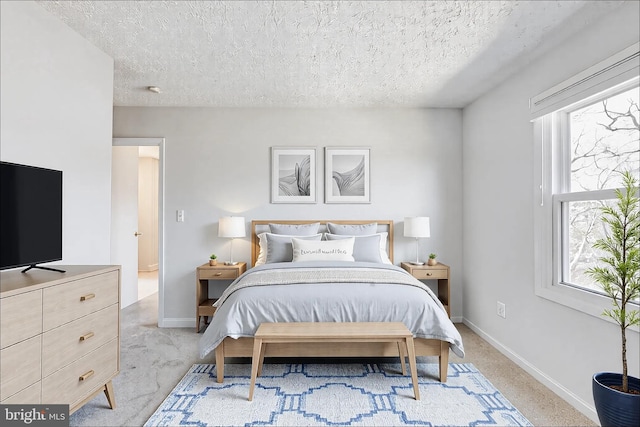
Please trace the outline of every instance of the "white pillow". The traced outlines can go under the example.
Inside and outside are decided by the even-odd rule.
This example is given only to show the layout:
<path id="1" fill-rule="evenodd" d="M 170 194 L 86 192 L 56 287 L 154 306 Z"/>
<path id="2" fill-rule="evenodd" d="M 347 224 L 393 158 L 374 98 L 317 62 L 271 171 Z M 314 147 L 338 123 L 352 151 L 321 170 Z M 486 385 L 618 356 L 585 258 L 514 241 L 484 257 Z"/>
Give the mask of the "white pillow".
<path id="1" fill-rule="evenodd" d="M 270 232 L 274 234 L 286 235 L 293 236 L 293 235 L 306 236 L 314 235 L 318 233 L 320 222 L 308 224 L 285 224 L 271 223 L 269 224 Z"/>
<path id="2" fill-rule="evenodd" d="M 377 233 L 378 223 L 361 224 L 337 224 L 329 222 L 326 225 L 328 232 L 332 234 L 341 235 L 353 236 L 358 235 L 369 235 Z"/>
<path id="3" fill-rule="evenodd" d="M 355 240 L 353 237 L 345 239 L 330 241 L 312 241 L 296 238 L 292 238 L 293 252 L 293 262 L 312 261 L 328 260 L 337 261 L 354 261 L 353 254 L 353 248 Z"/>
<path id="4" fill-rule="evenodd" d="M 386 250 L 388 232 L 382 232 L 369 235 L 359 235 L 355 236 L 339 235 L 329 233 L 325 233 L 326 240 L 331 241 L 339 240 L 351 237 L 355 239 L 353 254 L 355 261 L 362 261 L 388 264 L 392 264 L 389 258 Z"/>
<path id="5" fill-rule="evenodd" d="M 282 244 L 291 244 L 290 239 L 294 237 L 298 237 L 302 239 L 306 239 L 321 240 L 323 234 L 317 234 L 310 236 L 278 235 L 272 233 L 265 232 L 258 234 L 259 242 L 259 254 L 254 265 L 255 266 L 266 264 L 268 260 L 269 248 L 269 239 L 267 235 L 278 244 L 273 249 L 277 252 L 271 261 L 284 261 L 282 252 Z M 291 252 L 289 249 L 289 255 Z"/>

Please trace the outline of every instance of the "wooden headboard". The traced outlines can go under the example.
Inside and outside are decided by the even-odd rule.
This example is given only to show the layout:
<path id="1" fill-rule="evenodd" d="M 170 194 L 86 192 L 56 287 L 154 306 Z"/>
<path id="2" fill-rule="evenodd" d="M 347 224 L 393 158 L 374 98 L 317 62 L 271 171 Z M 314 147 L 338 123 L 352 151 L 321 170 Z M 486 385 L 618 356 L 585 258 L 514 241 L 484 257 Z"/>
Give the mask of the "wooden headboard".
<path id="1" fill-rule="evenodd" d="M 320 227 L 319 232 L 326 232 L 326 223 L 328 222 L 337 224 L 358 225 L 374 223 L 378 223 L 378 232 L 388 232 L 387 250 L 389 258 L 393 263 L 393 220 L 273 220 L 251 220 L 251 266 L 254 266 L 259 254 L 259 239 L 258 234 L 269 231 L 269 223 L 296 225 L 320 222 Z"/>

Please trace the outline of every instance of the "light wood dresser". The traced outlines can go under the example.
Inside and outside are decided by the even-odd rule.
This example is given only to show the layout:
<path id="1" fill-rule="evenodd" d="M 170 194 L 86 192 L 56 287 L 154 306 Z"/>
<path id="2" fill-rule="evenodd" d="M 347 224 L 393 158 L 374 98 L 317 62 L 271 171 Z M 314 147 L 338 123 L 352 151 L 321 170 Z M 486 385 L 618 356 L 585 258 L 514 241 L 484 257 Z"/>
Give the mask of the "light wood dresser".
<path id="1" fill-rule="evenodd" d="M 120 326 L 119 322 L 120 302 L 120 266 L 77 265 L 73 266 L 54 266 L 67 272 L 63 273 L 33 269 L 26 273 L 16 270 L 0 272 L 0 402 L 4 404 L 68 404 L 71 414 L 98 394 L 104 392 L 111 408 L 115 408 L 115 399 L 111 380 L 120 372 Z"/>

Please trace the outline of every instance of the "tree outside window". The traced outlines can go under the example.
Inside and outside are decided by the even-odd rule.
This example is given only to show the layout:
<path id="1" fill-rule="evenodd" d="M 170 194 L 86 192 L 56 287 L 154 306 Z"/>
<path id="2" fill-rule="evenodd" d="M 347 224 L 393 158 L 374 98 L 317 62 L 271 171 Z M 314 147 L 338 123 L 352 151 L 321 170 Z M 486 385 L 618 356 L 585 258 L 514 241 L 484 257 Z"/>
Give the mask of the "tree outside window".
<path id="1" fill-rule="evenodd" d="M 561 120 L 564 149 L 563 174 L 556 201 L 559 205 L 562 261 L 561 284 L 601 293 L 600 286 L 584 272 L 589 268 L 597 265 L 600 254 L 593 247 L 593 243 L 604 235 L 605 229 L 600 217 L 600 206 L 615 204 L 614 189 L 622 187 L 621 171 L 627 170 L 640 177 L 640 87 L 635 87 L 571 111 L 563 111 Z"/>

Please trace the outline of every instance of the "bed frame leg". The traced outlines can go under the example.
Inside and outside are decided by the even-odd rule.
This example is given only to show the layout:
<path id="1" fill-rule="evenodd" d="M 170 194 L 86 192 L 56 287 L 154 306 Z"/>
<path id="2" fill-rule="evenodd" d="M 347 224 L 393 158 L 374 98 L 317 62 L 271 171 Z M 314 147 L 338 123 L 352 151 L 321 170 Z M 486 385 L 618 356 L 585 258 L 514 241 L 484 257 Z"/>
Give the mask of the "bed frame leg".
<path id="1" fill-rule="evenodd" d="M 449 349 L 449 343 L 441 340 L 441 346 L 439 359 L 440 375 L 440 382 L 445 383 L 447 379 L 448 371 Z"/>
<path id="2" fill-rule="evenodd" d="M 223 383 L 224 379 L 224 342 L 222 342 L 216 347 L 215 352 L 216 367 L 217 377 L 217 383 Z"/>

